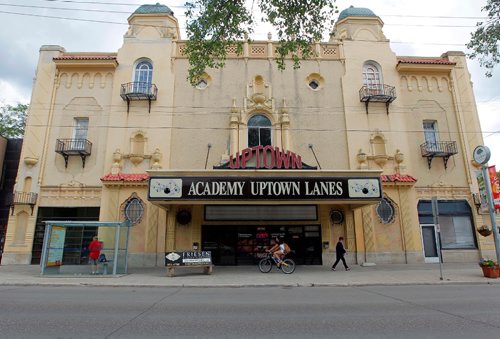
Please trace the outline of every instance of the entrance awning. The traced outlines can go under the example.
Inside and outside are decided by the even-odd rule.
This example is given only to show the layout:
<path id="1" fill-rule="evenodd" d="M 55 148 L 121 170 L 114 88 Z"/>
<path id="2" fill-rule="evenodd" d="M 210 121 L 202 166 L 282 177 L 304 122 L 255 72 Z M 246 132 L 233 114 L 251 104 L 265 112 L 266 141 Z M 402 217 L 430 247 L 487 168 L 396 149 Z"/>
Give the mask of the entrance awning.
<path id="1" fill-rule="evenodd" d="M 148 194 L 148 200 L 155 205 L 164 206 L 175 204 L 325 204 L 337 203 L 344 204 L 364 205 L 376 203 L 382 199 L 381 171 L 376 170 L 354 171 L 332 171 L 322 170 L 316 171 L 284 170 L 156 170 L 149 171 Z"/>

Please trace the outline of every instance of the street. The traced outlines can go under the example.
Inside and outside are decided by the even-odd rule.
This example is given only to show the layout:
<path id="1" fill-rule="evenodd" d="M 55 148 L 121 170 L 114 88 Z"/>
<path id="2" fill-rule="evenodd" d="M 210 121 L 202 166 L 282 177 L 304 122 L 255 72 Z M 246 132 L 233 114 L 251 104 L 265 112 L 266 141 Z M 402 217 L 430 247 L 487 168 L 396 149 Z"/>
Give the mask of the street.
<path id="1" fill-rule="evenodd" d="M 313 338 L 325 337 L 348 338 L 420 338 L 424 337 L 449 338 L 489 338 L 500 337 L 500 285 L 482 285 L 445 285 L 338 287 L 271 287 L 249 288 L 181 288 L 107 287 L 86 286 L 78 287 L 44 287 L 0 286 L 0 337 L 5 338 L 110 338 L 189 337 L 208 338 L 274 337 Z"/>

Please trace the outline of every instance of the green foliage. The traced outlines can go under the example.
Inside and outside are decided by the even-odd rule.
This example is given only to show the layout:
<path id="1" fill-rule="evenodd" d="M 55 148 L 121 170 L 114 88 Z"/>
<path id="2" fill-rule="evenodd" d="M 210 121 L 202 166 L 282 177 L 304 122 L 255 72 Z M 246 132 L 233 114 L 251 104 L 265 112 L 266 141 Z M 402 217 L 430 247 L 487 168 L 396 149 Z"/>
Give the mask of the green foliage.
<path id="1" fill-rule="evenodd" d="M 255 17 L 253 6 L 257 4 L 262 14 L 261 21 L 273 25 L 278 35 L 279 46 L 277 50 L 277 63 L 280 70 L 285 70 L 285 57 L 292 57 L 294 68 L 300 67 L 300 60 L 310 58 L 313 54 L 312 45 L 315 41 L 319 41 L 324 31 L 330 31 L 333 24 L 333 16 L 336 11 L 335 0 L 253 0 L 251 7 L 247 8 L 245 0 L 195 0 L 186 2 L 187 29 L 188 39 L 185 52 L 188 57 L 190 65 L 188 78 L 193 86 L 207 68 L 224 68 L 228 47 L 235 46 L 238 56 L 243 54 L 243 42 L 248 40 L 248 35 L 254 31 Z"/>
<path id="2" fill-rule="evenodd" d="M 488 0 L 486 6 L 482 8 L 482 11 L 486 11 L 488 16 L 488 21 L 477 23 L 477 28 L 475 32 L 471 34 L 471 41 L 466 46 L 473 51 L 468 56 L 472 59 L 477 58 L 481 66 L 486 68 L 486 76 L 491 78 L 493 69 L 500 61 L 499 45 L 500 35 L 500 0 Z"/>
<path id="3" fill-rule="evenodd" d="M 0 135 L 7 138 L 23 138 L 26 121 L 28 105 L 18 103 L 16 106 L 8 105 L 9 104 L 0 106 Z"/>

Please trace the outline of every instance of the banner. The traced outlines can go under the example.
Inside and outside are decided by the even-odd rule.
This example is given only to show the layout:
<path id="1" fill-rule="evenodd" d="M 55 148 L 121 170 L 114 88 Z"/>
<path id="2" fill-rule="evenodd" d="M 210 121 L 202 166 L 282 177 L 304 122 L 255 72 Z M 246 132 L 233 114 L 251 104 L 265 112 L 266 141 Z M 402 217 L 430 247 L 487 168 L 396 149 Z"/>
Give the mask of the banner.
<path id="1" fill-rule="evenodd" d="M 65 240 L 65 236 L 66 228 L 58 226 L 52 226 L 52 231 L 48 250 L 47 263 L 46 267 L 55 266 L 61 266 L 62 264 L 63 253 Z"/>
<path id="2" fill-rule="evenodd" d="M 482 171 L 476 171 L 476 177 L 478 184 L 479 188 L 480 204 L 481 202 L 480 208 L 482 212 L 487 213 L 489 209 L 488 206 L 487 193 L 485 183 L 485 181 L 482 174 Z"/>
<path id="3" fill-rule="evenodd" d="M 211 251 L 184 251 L 180 252 L 165 252 L 165 265 L 168 266 L 170 265 L 177 266 L 206 265 L 212 264 Z"/>
<path id="4" fill-rule="evenodd" d="M 494 208 L 496 209 L 500 209 L 500 184 L 498 179 L 496 170 L 495 166 L 489 166 L 488 169 L 490 179 L 490 183 L 492 192 Z"/>

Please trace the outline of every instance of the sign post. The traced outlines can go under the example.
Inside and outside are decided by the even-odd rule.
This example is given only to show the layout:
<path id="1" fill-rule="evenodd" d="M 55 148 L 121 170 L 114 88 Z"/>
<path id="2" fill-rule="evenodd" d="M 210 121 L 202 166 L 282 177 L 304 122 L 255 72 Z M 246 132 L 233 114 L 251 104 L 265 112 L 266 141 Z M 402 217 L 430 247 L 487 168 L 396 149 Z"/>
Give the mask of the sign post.
<path id="1" fill-rule="evenodd" d="M 488 168 L 486 165 L 490 158 L 491 154 L 489 148 L 485 146 L 478 146 L 474 149 L 473 156 L 474 160 L 480 164 L 481 164 L 481 167 L 485 183 L 490 217 L 493 233 L 496 251 L 496 256 L 497 262 L 500 262 L 500 238 L 498 229 L 496 224 L 495 209 L 493 196 L 489 177 Z"/>
<path id="2" fill-rule="evenodd" d="M 439 260 L 440 276 L 440 280 L 443 280 L 442 263 L 441 241 L 440 232 L 440 227 L 438 217 L 439 214 L 438 207 L 437 197 L 433 197 L 432 200 L 432 209 L 433 219 L 437 235 L 437 239 L 436 241 Z"/>

